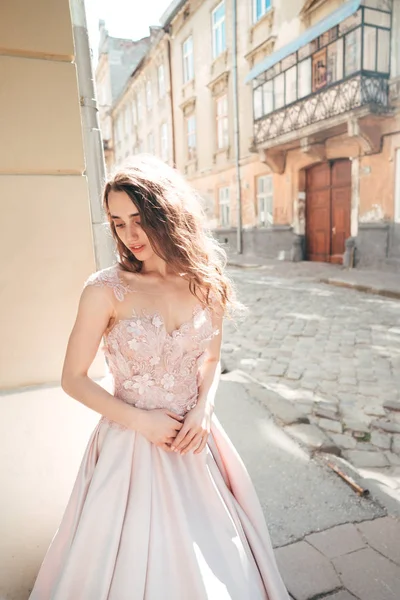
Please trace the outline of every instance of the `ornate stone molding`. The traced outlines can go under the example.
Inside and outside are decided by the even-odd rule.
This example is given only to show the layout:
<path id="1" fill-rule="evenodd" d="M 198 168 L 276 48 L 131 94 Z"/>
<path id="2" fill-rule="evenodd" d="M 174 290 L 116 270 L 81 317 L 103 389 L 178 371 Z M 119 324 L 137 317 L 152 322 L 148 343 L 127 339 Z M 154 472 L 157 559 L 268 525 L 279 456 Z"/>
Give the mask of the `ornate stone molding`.
<path id="1" fill-rule="evenodd" d="M 245 59 L 249 62 L 251 68 L 255 64 L 257 55 L 261 55 L 257 59 L 260 60 L 271 54 L 274 50 L 276 40 L 276 36 L 271 35 L 263 42 L 254 48 L 249 52 L 245 55 Z"/>
<path id="2" fill-rule="evenodd" d="M 273 148 L 269 149 L 261 149 L 259 152 L 260 161 L 268 165 L 272 172 L 279 174 L 283 174 L 285 170 L 286 164 L 286 160 L 287 152 L 283 150 L 277 150 Z"/>
<path id="3" fill-rule="evenodd" d="M 382 131 L 378 121 L 371 122 L 363 121 L 354 117 L 350 117 L 348 121 L 348 135 L 356 140 L 364 154 L 372 154 L 381 152 L 382 138 Z"/>
<path id="4" fill-rule="evenodd" d="M 225 71 L 208 83 L 207 86 L 210 90 L 213 96 L 218 96 L 227 90 L 229 77 L 229 71 Z"/>
<path id="5" fill-rule="evenodd" d="M 183 113 L 185 117 L 189 116 L 194 113 L 195 109 L 196 101 L 196 97 L 191 97 L 183 102 L 179 106 Z"/>

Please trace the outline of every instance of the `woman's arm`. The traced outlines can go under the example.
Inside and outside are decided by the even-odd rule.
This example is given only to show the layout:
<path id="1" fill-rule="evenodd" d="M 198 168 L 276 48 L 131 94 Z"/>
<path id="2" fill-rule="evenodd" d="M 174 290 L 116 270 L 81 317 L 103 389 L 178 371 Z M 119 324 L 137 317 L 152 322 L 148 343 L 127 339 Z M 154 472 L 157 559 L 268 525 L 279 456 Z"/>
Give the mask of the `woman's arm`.
<path id="1" fill-rule="evenodd" d="M 183 425 L 171 447 L 176 452 L 184 454 L 194 449 L 194 454 L 200 453 L 206 446 L 211 427 L 211 418 L 213 413 L 215 401 L 215 397 L 219 382 L 221 372 L 220 361 L 220 357 L 222 338 L 222 316 L 214 312 L 213 319 L 213 327 L 218 329 L 218 334 L 214 336 L 207 349 L 206 353 L 206 357 L 199 374 L 200 381 L 196 406 L 188 412 Z"/>
<path id="2" fill-rule="evenodd" d="M 115 309 L 106 289 L 96 286 L 87 286 L 83 291 L 79 305 L 77 317 L 68 344 L 62 376 L 62 387 L 65 392 L 78 401 L 109 419 L 144 435 L 148 440 L 166 451 L 171 452 L 170 444 L 182 426 L 181 417 L 167 410 L 162 409 L 150 411 L 142 410 L 130 405 L 110 394 L 88 376 L 88 371 L 94 359 L 103 335 L 106 330 L 111 318 L 115 317 Z"/>
<path id="3" fill-rule="evenodd" d="M 115 312 L 112 302 L 104 288 L 93 286 L 87 286 L 82 293 L 74 326 L 69 339 L 63 368 L 61 384 L 64 391 L 72 397 L 98 413 L 130 429 L 138 429 L 142 411 L 131 406 L 110 394 L 88 376 L 88 371 L 95 357 L 103 335 L 109 323 Z"/>

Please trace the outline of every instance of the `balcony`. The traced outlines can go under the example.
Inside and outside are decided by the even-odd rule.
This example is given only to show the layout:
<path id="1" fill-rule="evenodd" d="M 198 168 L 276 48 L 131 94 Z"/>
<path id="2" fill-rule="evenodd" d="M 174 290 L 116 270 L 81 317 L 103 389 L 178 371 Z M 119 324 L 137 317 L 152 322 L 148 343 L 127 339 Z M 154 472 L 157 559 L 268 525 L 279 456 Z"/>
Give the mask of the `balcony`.
<path id="1" fill-rule="evenodd" d="M 387 112 L 389 104 L 388 99 L 388 80 L 384 78 L 359 74 L 351 78 L 339 82 L 304 99 L 255 121 L 254 130 L 253 150 L 262 145 L 266 142 L 322 121 L 326 121 L 349 112 L 357 108 L 368 107 L 368 112 L 376 114 Z M 336 119 L 333 124 L 338 124 L 340 120 Z"/>
<path id="2" fill-rule="evenodd" d="M 390 111 L 390 100 L 393 96 L 393 88 L 389 97 L 391 10 L 391 0 L 350 0 L 328 17 L 307 31 L 299 38 L 270 56 L 252 70 L 248 78 L 253 84 L 253 118 L 254 122 L 252 152 L 279 146 L 288 149 L 295 146 L 299 139 L 319 134 L 319 140 L 328 137 L 345 131 L 350 119 L 364 119 L 368 116 L 370 128 L 371 115 L 381 115 Z"/>

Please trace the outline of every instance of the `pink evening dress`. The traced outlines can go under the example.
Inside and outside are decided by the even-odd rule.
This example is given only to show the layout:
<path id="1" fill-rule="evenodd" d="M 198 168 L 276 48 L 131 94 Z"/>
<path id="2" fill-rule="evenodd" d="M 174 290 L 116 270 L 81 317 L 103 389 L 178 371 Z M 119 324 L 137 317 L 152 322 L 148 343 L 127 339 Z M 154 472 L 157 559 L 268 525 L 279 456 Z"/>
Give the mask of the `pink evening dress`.
<path id="1" fill-rule="evenodd" d="M 168 453 L 153 444 L 140 434 L 102 417 L 91 435 L 63 518 L 46 554 L 29 600 L 290 600 L 278 570 L 261 506 L 244 464 L 214 414 L 207 448 L 200 454 Z M 183 416 L 195 405 L 199 383 L 199 370 L 209 342 L 217 332 L 212 322 L 212 310 L 198 303 L 190 320 L 171 333 L 167 331 L 160 313 L 131 312 L 131 318 L 121 319 L 104 335 L 104 351 L 113 381 L 114 395 L 130 404 L 144 409 L 167 408 Z M 132 290 L 123 283 L 118 265 L 91 275 L 86 285 L 100 286 L 114 294 L 120 303 L 128 302 Z"/>

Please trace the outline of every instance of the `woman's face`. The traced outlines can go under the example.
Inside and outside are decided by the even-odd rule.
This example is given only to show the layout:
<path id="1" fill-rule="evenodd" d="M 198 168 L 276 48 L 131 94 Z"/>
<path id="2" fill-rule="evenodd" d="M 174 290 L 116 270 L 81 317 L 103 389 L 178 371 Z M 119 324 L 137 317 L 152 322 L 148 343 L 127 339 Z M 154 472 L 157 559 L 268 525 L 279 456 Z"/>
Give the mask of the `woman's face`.
<path id="1" fill-rule="evenodd" d="M 110 191 L 108 195 L 108 205 L 110 216 L 113 222 L 118 236 L 122 242 L 135 256 L 138 260 L 142 261 L 147 260 L 154 255 L 150 242 L 140 223 L 140 216 L 137 208 L 126 192 L 120 191 Z"/>

